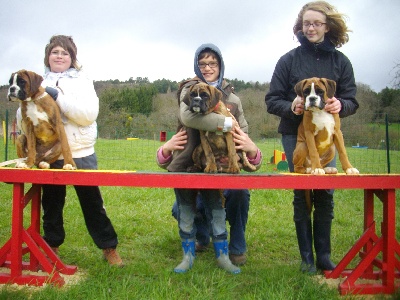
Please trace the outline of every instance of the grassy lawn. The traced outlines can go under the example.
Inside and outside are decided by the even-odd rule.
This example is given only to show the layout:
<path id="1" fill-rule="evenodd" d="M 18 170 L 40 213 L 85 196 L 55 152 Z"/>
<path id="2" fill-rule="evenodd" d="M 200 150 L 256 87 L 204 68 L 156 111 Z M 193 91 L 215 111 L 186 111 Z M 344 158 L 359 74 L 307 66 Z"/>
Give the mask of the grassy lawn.
<path id="1" fill-rule="evenodd" d="M 360 297 L 340 296 L 337 289 L 337 282 L 325 280 L 320 275 L 309 276 L 299 272 L 300 256 L 298 251 L 294 227 L 291 190 L 252 190 L 249 220 L 246 233 L 248 246 L 248 261 L 239 275 L 231 275 L 217 268 L 212 248 L 197 255 L 193 269 L 186 274 L 175 274 L 172 269 L 181 261 L 182 255 L 177 224 L 171 215 L 171 208 L 174 201 L 174 195 L 172 189 L 112 187 L 101 187 L 107 211 L 119 236 L 119 251 L 126 264 L 125 268 L 110 268 L 102 258 L 102 253 L 94 244 L 87 232 L 77 198 L 73 187 L 68 187 L 64 218 L 67 235 L 65 243 L 60 247 L 60 256 L 64 263 L 78 266 L 78 274 L 64 277 L 67 283 L 61 289 L 48 285 L 39 288 L 8 285 L 0 285 L 0 299 L 278 299 L 360 299 Z M 335 217 L 332 230 L 332 258 L 337 264 L 363 232 L 363 190 L 336 190 L 335 195 Z M 162 144 L 155 140 L 124 141 L 99 140 L 97 146 L 100 169 L 118 169 L 165 172 L 157 168 L 155 161 L 155 150 Z M 0 183 L 0 246 L 10 237 L 12 185 Z M 261 141 L 257 143 L 264 153 L 264 164 L 260 172 L 276 172 L 274 165 L 268 163 L 274 149 L 282 150 L 278 141 Z M 366 173 L 375 172 L 368 169 L 371 151 L 364 151 L 364 158 L 357 159 L 360 149 L 349 149 L 349 156 L 358 162 L 353 164 Z M 380 232 L 381 204 L 376 200 L 377 232 Z M 400 208 L 399 203 L 396 207 L 396 224 L 400 223 Z M 400 173 L 398 162 L 392 171 L 392 173 Z M 29 208 L 24 219 L 29 222 Z M 398 299 L 399 293 L 388 298 Z M 400 240 L 400 229 L 398 225 L 397 236 Z M 349 266 L 355 267 L 357 259 Z M 384 299 L 379 296 L 373 299 Z"/>

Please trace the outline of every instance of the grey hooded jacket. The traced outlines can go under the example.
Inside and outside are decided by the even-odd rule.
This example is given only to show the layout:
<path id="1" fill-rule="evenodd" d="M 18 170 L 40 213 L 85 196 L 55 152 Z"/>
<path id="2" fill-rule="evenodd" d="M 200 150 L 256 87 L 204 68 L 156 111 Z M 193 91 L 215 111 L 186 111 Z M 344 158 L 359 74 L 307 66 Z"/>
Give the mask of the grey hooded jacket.
<path id="1" fill-rule="evenodd" d="M 174 151 L 172 161 L 166 168 L 171 172 L 186 172 L 189 167 L 193 166 L 193 162 L 191 156 L 196 146 L 200 144 L 200 139 L 198 130 L 211 131 L 217 131 L 217 129 L 223 127 L 225 121 L 225 117 L 221 115 L 212 113 L 207 115 L 202 115 L 193 113 L 189 110 L 189 106 L 185 104 L 182 100 L 190 86 L 200 81 L 207 82 L 204 78 L 198 66 L 198 57 L 203 50 L 209 49 L 218 54 L 220 63 L 220 72 L 216 87 L 223 93 L 224 101 L 244 132 L 248 133 L 248 124 L 245 118 L 241 101 L 233 92 L 232 86 L 227 82 L 223 78 L 225 67 L 221 53 L 217 46 L 210 44 L 203 44 L 196 50 L 194 60 L 194 71 L 197 76 L 194 78 L 181 83 L 181 87 L 178 93 L 180 109 L 179 121 L 186 129 L 188 137 L 188 142 L 183 151 Z"/>

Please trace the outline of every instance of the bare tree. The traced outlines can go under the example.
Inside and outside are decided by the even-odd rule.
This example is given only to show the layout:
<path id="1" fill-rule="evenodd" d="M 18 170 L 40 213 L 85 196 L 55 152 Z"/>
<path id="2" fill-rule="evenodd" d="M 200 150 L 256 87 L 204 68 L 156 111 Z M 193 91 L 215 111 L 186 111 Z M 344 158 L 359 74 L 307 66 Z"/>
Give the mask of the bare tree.
<path id="1" fill-rule="evenodd" d="M 400 89 L 400 63 L 398 63 L 393 67 L 392 71 L 394 71 L 394 77 L 392 81 L 393 85 L 393 88 L 398 89 Z"/>

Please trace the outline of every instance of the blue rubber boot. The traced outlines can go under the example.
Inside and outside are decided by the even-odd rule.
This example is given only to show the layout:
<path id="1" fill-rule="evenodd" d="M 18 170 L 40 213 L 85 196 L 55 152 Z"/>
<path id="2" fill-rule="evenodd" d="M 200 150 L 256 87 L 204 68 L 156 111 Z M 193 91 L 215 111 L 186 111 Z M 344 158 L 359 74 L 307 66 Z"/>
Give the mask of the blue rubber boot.
<path id="1" fill-rule="evenodd" d="M 223 269 L 230 273 L 235 274 L 237 274 L 241 272 L 240 268 L 232 264 L 232 263 L 229 258 L 228 251 L 228 241 L 226 240 L 221 240 L 219 241 L 214 241 L 213 243 L 216 257 L 218 266 Z"/>
<path id="2" fill-rule="evenodd" d="M 181 263 L 176 267 L 174 268 L 174 272 L 177 273 L 185 273 L 192 268 L 194 262 L 195 256 L 195 243 L 194 239 L 182 239 L 183 259 Z"/>

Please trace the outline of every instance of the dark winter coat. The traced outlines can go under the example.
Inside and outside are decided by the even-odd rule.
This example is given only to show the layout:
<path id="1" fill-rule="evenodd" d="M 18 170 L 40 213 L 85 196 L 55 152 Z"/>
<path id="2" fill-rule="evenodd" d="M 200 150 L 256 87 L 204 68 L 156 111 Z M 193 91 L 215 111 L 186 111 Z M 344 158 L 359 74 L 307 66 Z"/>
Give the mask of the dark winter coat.
<path id="1" fill-rule="evenodd" d="M 270 89 L 265 98 L 268 113 L 276 115 L 281 118 L 278 130 L 281 134 L 297 135 L 297 129 L 302 119 L 302 115 L 296 115 L 292 112 L 291 107 L 292 102 L 297 96 L 294 90 L 296 83 L 304 79 L 312 77 L 317 77 L 330 79 L 335 81 L 337 85 L 335 96 L 342 104 L 342 108 L 339 114 L 340 117 L 345 117 L 355 113 L 359 105 L 356 99 L 356 87 L 352 65 L 349 60 L 344 54 L 337 50 L 333 44 L 327 39 L 320 43 L 316 44 L 309 42 L 305 36 L 300 32 L 297 36 L 301 45 L 282 56 L 277 63 L 270 84 Z"/>

